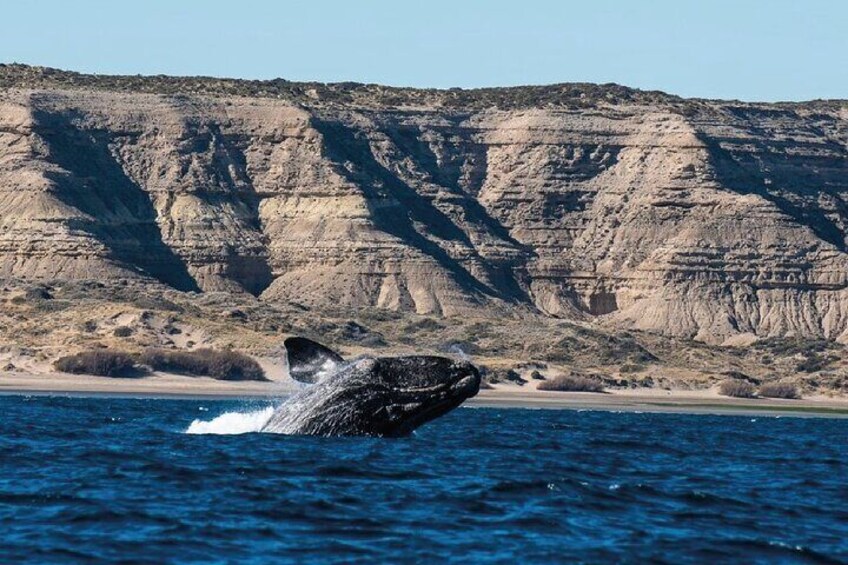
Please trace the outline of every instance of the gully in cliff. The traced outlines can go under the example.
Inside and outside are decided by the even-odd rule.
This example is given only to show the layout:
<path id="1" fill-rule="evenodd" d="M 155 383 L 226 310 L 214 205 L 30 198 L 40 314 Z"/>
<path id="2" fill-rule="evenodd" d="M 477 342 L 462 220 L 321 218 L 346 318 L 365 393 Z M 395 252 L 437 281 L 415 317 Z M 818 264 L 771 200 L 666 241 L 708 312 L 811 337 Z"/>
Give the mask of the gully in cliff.
<path id="1" fill-rule="evenodd" d="M 452 410 L 479 392 L 480 372 L 470 363 L 437 356 L 421 356 L 361 358 L 348 362 L 330 349 L 304 338 L 289 338 L 285 343 L 291 377 L 309 385 L 279 406 L 262 431 L 276 433 L 331 436 L 346 435 L 397 437 L 408 435 L 419 426 Z"/>

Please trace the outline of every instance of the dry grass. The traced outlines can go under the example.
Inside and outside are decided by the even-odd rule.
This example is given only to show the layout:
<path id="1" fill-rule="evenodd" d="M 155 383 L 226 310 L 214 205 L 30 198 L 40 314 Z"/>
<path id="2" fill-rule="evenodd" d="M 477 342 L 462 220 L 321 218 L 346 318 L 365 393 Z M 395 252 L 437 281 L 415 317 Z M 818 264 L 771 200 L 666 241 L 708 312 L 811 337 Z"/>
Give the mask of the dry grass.
<path id="1" fill-rule="evenodd" d="M 67 373 L 114 377 L 137 377 L 143 375 L 144 371 L 137 366 L 134 358 L 127 353 L 108 350 L 94 350 L 63 357 L 54 362 L 54 368 L 59 371 Z"/>
<path id="2" fill-rule="evenodd" d="M 742 398 L 754 398 L 756 391 L 754 385 L 746 381 L 731 379 L 722 382 L 719 389 L 719 393 L 724 396 Z"/>
<path id="3" fill-rule="evenodd" d="M 256 357 L 278 356 L 281 332 L 322 337 L 330 332 L 339 347 L 354 347 L 357 354 L 368 346 L 345 336 L 349 320 L 355 320 L 374 334 L 385 336 L 385 355 L 439 354 L 446 344 L 475 344 L 475 361 L 499 368 L 486 380 L 506 382 L 506 368 L 513 367 L 532 383 L 534 369 L 549 377 L 562 372 L 586 376 L 597 375 L 607 388 L 662 386 L 687 389 L 703 389 L 729 379 L 748 381 L 757 389 L 764 383 L 754 382 L 762 372 L 766 355 L 769 362 L 768 382 L 794 382 L 801 391 L 848 394 L 848 378 L 841 368 L 848 360 L 848 347 L 833 342 L 764 340 L 747 347 L 716 347 L 693 341 L 659 337 L 646 333 L 616 334 L 620 339 L 632 338 L 659 359 L 650 363 L 640 362 L 638 349 L 632 356 L 618 348 L 615 355 L 609 355 L 609 342 L 618 343 L 603 332 L 584 331 L 560 320 L 537 317 L 517 319 L 504 318 L 494 322 L 484 317 L 439 320 L 407 314 L 372 310 L 333 312 L 310 310 L 286 303 L 255 303 L 255 299 L 221 293 L 183 294 L 132 281 L 125 284 L 66 281 L 42 285 L 52 298 L 27 300 L 24 295 L 31 287 L 11 280 L 0 285 L 0 346 L 21 348 L 19 367 L 37 367 L 41 372 L 44 363 L 77 351 L 112 349 L 134 353 L 151 347 L 232 349 Z M 797 374 L 798 362 L 812 357 L 805 348 L 819 355 L 840 358 L 821 372 Z M 541 367 L 552 345 L 564 340 L 556 349 L 569 363 L 553 363 L 543 371 Z M 177 340 L 168 334 L 173 326 L 183 329 L 185 337 Z M 667 381 L 645 379 L 650 366 L 650 375 L 667 375 Z M 406 335 L 406 327 L 420 321 L 420 330 Z M 120 326 L 135 330 L 128 337 Z M 615 375 L 615 381 L 599 374 Z M 598 359 L 611 359 L 607 366 Z M 221 314 L 236 311 L 233 316 Z"/>
<path id="4" fill-rule="evenodd" d="M 264 381 L 268 380 L 261 366 L 253 359 L 243 354 L 228 350 L 220 351 L 209 349 L 201 349 L 189 351 L 177 351 L 158 349 L 147 349 L 140 356 L 140 362 L 150 367 L 154 370 L 192 376 L 206 376 L 221 380 L 240 381 L 248 380 L 259 381 Z"/>
<path id="5" fill-rule="evenodd" d="M 568 392 L 604 392 L 604 388 L 603 383 L 599 380 L 594 378 L 574 375 L 565 375 L 555 377 L 539 383 L 538 390 Z"/>
<path id="6" fill-rule="evenodd" d="M 777 382 L 762 385 L 758 392 L 759 396 L 767 398 L 794 399 L 800 399 L 801 397 L 800 393 L 797 387 L 790 383 L 785 383 Z"/>

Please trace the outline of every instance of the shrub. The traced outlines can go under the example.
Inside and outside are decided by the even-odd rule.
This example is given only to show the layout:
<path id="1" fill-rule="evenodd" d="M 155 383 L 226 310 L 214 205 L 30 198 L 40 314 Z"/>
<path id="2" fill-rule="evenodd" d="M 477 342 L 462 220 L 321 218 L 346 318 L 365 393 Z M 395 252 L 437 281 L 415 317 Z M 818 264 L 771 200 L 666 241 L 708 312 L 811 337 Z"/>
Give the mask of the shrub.
<path id="1" fill-rule="evenodd" d="M 264 381 L 268 380 L 261 366 L 253 359 L 243 354 L 228 350 L 220 351 L 209 349 L 201 349 L 190 351 L 176 351 L 157 349 L 148 349 L 141 354 L 140 361 L 155 370 L 191 376 L 206 376 L 221 380 L 227 380 L 240 381 L 245 380 Z"/>
<path id="2" fill-rule="evenodd" d="M 799 399 L 801 396 L 796 386 L 790 383 L 769 383 L 761 386 L 758 393 L 762 397 L 770 398 L 793 399 Z"/>
<path id="3" fill-rule="evenodd" d="M 548 368 L 548 364 L 540 361 L 530 361 L 517 364 L 515 369 L 520 370 L 533 369 L 537 370 L 544 369 Z"/>
<path id="4" fill-rule="evenodd" d="M 522 386 L 527 383 L 527 380 L 522 377 L 518 372 L 512 369 L 509 369 L 503 373 L 503 377 L 505 380 Z"/>
<path id="5" fill-rule="evenodd" d="M 820 371 L 839 358 L 834 356 L 826 355 L 822 356 L 812 352 L 806 359 L 798 363 L 795 368 L 796 372 L 804 372 L 811 373 Z"/>
<path id="6" fill-rule="evenodd" d="M 546 380 L 546 377 L 541 373 L 537 370 L 533 370 L 530 375 L 531 379 L 536 380 Z"/>
<path id="7" fill-rule="evenodd" d="M 27 302 L 31 302 L 41 300 L 50 300 L 53 298 L 50 292 L 46 288 L 42 287 L 34 287 L 26 290 L 24 297 Z"/>
<path id="8" fill-rule="evenodd" d="M 527 383 L 526 379 L 522 378 L 520 374 L 516 371 L 511 369 L 493 369 L 483 366 L 479 367 L 484 382 L 490 384 L 494 384 L 506 382 L 511 382 L 521 386 Z"/>
<path id="9" fill-rule="evenodd" d="M 537 390 L 569 392 L 604 392 L 603 382 L 595 378 L 576 375 L 564 375 L 551 378 L 550 380 L 540 382 Z"/>
<path id="10" fill-rule="evenodd" d="M 214 378 L 225 380 L 247 380 L 264 381 L 268 380 L 265 375 L 264 371 L 258 363 L 253 359 L 243 354 L 231 351 L 198 350 L 198 352 L 209 356 L 208 362 L 209 374 Z"/>
<path id="11" fill-rule="evenodd" d="M 722 375 L 728 378 L 727 380 L 735 380 L 744 381 L 757 386 L 761 384 L 761 380 L 757 378 L 748 375 L 742 372 L 734 370 L 722 372 Z"/>
<path id="12" fill-rule="evenodd" d="M 573 362 L 573 357 L 570 352 L 580 350 L 580 342 L 576 339 L 567 335 L 549 346 L 545 357 L 549 362 L 558 363 L 569 363 Z"/>
<path id="13" fill-rule="evenodd" d="M 748 382 L 741 380 L 730 379 L 724 381 L 720 384 L 719 393 L 722 395 L 730 397 L 747 398 L 755 398 L 755 386 Z"/>
<path id="14" fill-rule="evenodd" d="M 427 332 L 432 331 L 440 331 L 445 329 L 444 325 L 433 319 L 429 318 L 425 318 L 413 321 L 407 324 L 402 330 L 407 333 L 425 331 Z"/>
<path id="15" fill-rule="evenodd" d="M 128 337 L 132 335 L 134 331 L 131 327 L 125 326 L 121 326 L 114 329 L 113 334 L 116 337 Z"/>
<path id="16" fill-rule="evenodd" d="M 94 350 L 63 357 L 54 362 L 54 368 L 62 372 L 76 374 L 87 374 L 99 376 L 120 377 L 135 377 L 143 375 L 144 371 L 137 366 L 133 357 L 126 353 L 107 350 Z"/>
<path id="17" fill-rule="evenodd" d="M 836 346 L 835 344 L 825 339 L 817 339 L 791 338 L 779 337 L 760 340 L 754 343 L 753 347 L 757 349 L 764 350 L 773 354 L 788 357 L 800 354 L 806 356 L 818 353 L 822 353 Z"/>

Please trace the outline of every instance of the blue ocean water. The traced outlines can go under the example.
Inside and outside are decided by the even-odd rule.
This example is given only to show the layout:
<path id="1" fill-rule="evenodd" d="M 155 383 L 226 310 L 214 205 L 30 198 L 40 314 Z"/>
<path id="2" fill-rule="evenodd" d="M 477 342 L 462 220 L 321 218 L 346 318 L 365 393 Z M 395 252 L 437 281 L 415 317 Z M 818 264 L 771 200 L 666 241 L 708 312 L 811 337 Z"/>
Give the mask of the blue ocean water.
<path id="1" fill-rule="evenodd" d="M 0 560 L 4 563 L 46 563 L 108 561 L 195 563 L 340 562 L 646 562 L 848 562 L 848 420 L 462 408 L 420 429 L 413 437 L 398 440 L 294 437 L 265 434 L 221 435 L 184 433 L 196 419 L 192 431 L 243 432 L 267 416 L 266 404 L 221 401 L 38 397 L 0 397 Z"/>

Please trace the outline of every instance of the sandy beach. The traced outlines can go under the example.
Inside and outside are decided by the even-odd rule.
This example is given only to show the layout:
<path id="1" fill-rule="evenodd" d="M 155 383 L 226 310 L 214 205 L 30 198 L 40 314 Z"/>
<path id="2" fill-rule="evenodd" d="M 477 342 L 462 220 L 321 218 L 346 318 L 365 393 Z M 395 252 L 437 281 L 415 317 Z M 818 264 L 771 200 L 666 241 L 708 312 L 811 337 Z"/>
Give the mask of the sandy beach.
<path id="1" fill-rule="evenodd" d="M 713 414 L 830 417 L 848 418 L 848 398 L 818 396 L 796 400 L 766 399 L 743 399 L 723 397 L 712 391 L 639 389 L 615 390 L 603 393 L 561 392 L 538 391 L 532 388 L 506 385 L 482 391 L 465 405 L 472 407 L 523 408 Z M 297 385 L 287 379 L 267 382 L 233 382 L 216 380 L 209 378 L 159 374 L 143 378 L 123 379 L 56 373 L 41 374 L 21 372 L 0 374 L 0 394 L 23 394 L 121 397 L 255 399 L 284 397 L 296 389 Z"/>

